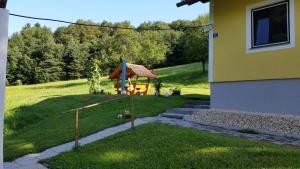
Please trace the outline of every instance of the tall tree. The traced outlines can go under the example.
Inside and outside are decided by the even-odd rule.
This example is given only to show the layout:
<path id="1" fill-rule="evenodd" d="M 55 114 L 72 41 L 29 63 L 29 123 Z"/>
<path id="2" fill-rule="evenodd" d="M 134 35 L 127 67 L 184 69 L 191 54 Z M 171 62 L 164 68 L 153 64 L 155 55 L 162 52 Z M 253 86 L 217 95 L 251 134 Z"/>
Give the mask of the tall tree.
<path id="1" fill-rule="evenodd" d="M 84 66 L 83 57 L 82 53 L 80 49 L 80 45 L 76 40 L 72 39 L 73 40 L 68 41 L 66 46 L 65 49 L 63 56 L 64 65 L 65 79 L 69 80 L 70 79 L 78 79 L 82 77 L 82 71 L 84 70 Z"/>
<path id="2" fill-rule="evenodd" d="M 141 45 L 140 55 L 138 59 L 138 63 L 141 64 L 142 64 L 150 68 L 151 68 L 155 65 L 157 65 L 165 61 L 165 56 L 169 49 L 160 33 L 159 32 L 147 31 L 142 33 L 141 42 L 140 41 Z"/>
<path id="3" fill-rule="evenodd" d="M 7 79 L 10 84 L 25 84 L 40 83 L 52 81 L 75 79 L 87 77 L 87 73 L 92 63 L 95 59 L 102 63 L 98 66 L 103 74 L 107 74 L 120 63 L 121 58 L 125 59 L 129 62 L 145 65 L 150 68 L 155 68 L 165 66 L 171 66 L 195 62 L 203 62 L 205 71 L 205 64 L 208 58 L 208 33 L 195 29 L 185 29 L 183 27 L 208 24 L 208 16 L 200 16 L 196 20 L 190 21 L 180 20 L 170 23 L 160 22 L 146 22 L 141 24 L 136 30 L 114 29 L 113 27 L 135 28 L 128 21 L 115 23 L 104 21 L 101 23 L 97 23 L 90 21 L 78 20 L 77 23 L 84 24 L 90 24 L 102 26 L 110 26 L 110 28 L 106 27 L 71 25 L 64 27 L 60 27 L 53 33 L 49 28 L 36 24 L 32 26 L 28 24 L 18 33 L 13 34 L 9 39 L 8 62 L 8 74 Z M 162 31 L 145 31 L 145 29 L 169 29 Z"/>
<path id="4" fill-rule="evenodd" d="M 188 62 L 192 63 L 195 62 L 201 62 L 203 66 L 203 72 L 207 71 L 206 70 L 205 66 L 208 61 L 208 33 L 205 32 L 201 30 L 197 30 L 195 31 L 190 31 L 185 34 L 182 39 L 183 43 L 183 53 Z"/>

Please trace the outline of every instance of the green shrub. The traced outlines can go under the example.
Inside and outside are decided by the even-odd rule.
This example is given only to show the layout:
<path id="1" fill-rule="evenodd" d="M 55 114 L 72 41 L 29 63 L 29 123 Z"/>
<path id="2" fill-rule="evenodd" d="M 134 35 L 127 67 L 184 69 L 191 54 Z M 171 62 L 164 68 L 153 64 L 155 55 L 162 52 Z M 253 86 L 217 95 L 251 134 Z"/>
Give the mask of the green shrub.
<path id="1" fill-rule="evenodd" d="M 89 91 L 91 94 L 95 94 L 99 93 L 100 89 L 101 77 L 101 71 L 99 65 L 100 67 L 100 61 L 96 59 L 95 59 L 90 63 L 90 67 L 88 69 L 87 78 L 89 87 Z"/>
<path id="2" fill-rule="evenodd" d="M 22 86 L 23 84 L 21 80 L 17 80 L 11 85 L 18 86 Z"/>
<path id="3" fill-rule="evenodd" d="M 181 89 L 176 87 L 176 88 L 171 89 L 172 94 L 170 95 L 175 96 L 180 96 L 181 94 Z"/>

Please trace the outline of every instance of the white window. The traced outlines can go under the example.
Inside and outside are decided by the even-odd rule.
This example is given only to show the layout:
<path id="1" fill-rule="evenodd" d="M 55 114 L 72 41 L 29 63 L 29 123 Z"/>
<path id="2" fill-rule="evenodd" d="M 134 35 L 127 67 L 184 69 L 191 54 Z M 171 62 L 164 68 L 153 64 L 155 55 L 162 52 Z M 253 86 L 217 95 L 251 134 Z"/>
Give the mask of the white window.
<path id="1" fill-rule="evenodd" d="M 258 4 L 257 4 L 247 8 L 247 52 L 254 52 L 276 50 L 286 48 L 290 48 L 295 46 L 294 20 L 294 5 L 293 0 L 268 0 Z"/>

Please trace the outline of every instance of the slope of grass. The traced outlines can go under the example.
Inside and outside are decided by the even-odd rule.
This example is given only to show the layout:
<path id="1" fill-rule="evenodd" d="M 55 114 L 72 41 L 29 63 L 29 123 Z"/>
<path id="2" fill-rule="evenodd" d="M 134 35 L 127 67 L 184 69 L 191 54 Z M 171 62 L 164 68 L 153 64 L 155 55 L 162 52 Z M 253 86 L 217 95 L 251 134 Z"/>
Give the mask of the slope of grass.
<path id="1" fill-rule="evenodd" d="M 6 94 L 5 123 L 4 148 L 5 160 L 12 160 L 25 154 L 38 152 L 50 147 L 73 140 L 74 114 L 61 114 L 61 112 L 71 109 L 103 101 L 118 96 L 106 95 L 92 95 L 88 94 L 88 87 L 85 80 L 73 80 L 75 81 L 57 82 L 44 84 L 24 86 L 7 87 Z M 146 97 L 136 97 L 136 110 L 138 117 L 153 116 L 158 114 L 169 108 L 182 106 L 188 99 L 197 99 L 201 98 L 208 99 L 207 95 L 203 96 L 198 94 L 208 94 L 208 86 L 206 80 L 205 75 L 201 73 L 201 64 L 194 64 L 186 65 L 175 68 L 168 68 L 157 70 L 157 74 L 162 76 L 165 86 L 164 91 L 168 91 L 170 87 L 184 87 L 183 94 L 190 94 L 183 97 L 179 97 L 159 98 L 150 96 Z M 84 111 L 80 113 L 80 137 L 85 136 L 106 128 L 125 122 L 125 121 L 116 119 L 116 113 L 129 108 L 129 100 L 114 102 L 110 103 Z M 176 70 L 178 74 L 182 71 L 190 70 L 185 73 L 186 77 L 191 77 L 190 81 L 197 79 L 199 83 L 205 83 L 202 85 L 193 84 L 189 85 L 186 79 L 169 78 L 169 76 L 175 76 L 174 71 Z M 107 77 L 103 77 L 102 89 L 108 92 L 114 93 L 113 82 L 107 81 Z M 194 76 L 189 76 L 189 72 Z"/>
<path id="2" fill-rule="evenodd" d="M 184 65 L 172 67 L 167 68 L 159 69 L 155 71 L 163 81 L 163 86 L 166 88 L 178 87 L 182 89 L 182 93 L 185 94 L 201 94 L 210 95 L 210 86 L 208 82 L 208 79 L 207 72 L 205 73 L 202 72 L 202 65 L 199 63 L 193 63 L 195 64 Z"/>
<path id="3" fill-rule="evenodd" d="M 27 126 L 12 134 L 6 135 L 4 143 L 5 159 L 7 160 L 11 160 L 19 156 L 27 154 L 41 151 L 47 148 L 71 141 L 73 140 L 74 126 L 74 113 L 66 114 L 59 114 L 64 110 L 72 105 L 82 104 L 82 101 L 90 102 L 91 100 L 96 101 L 106 100 L 108 96 L 76 95 L 78 96 L 68 96 L 60 98 L 56 98 L 45 101 L 31 107 L 28 109 L 40 109 L 41 113 L 47 115 L 47 118 L 43 117 L 40 121 Z M 116 114 L 121 111 L 129 110 L 129 99 L 110 103 L 83 111 L 80 112 L 79 121 L 79 138 L 113 126 L 126 122 L 125 120 L 116 119 Z M 178 97 L 163 98 L 163 97 L 158 98 L 153 96 L 146 97 L 135 97 L 135 109 L 137 117 L 152 116 L 157 115 L 166 109 L 183 105 L 185 103 L 185 99 Z M 48 105 L 45 107 L 42 105 Z"/>
<path id="4" fill-rule="evenodd" d="M 271 168 L 283 169 L 284 168 L 300 168 L 300 149 L 284 146 L 273 145 L 268 143 L 221 135 L 211 134 L 204 132 L 200 132 L 193 129 L 189 129 L 155 123 L 149 124 L 139 127 L 135 130 L 126 131 L 70 152 L 64 153 L 58 156 L 43 162 L 52 169 L 108 169 L 152 169 L 156 168 L 173 169 L 196 169 L 200 168 L 219 169 L 232 168 L 236 169 Z"/>

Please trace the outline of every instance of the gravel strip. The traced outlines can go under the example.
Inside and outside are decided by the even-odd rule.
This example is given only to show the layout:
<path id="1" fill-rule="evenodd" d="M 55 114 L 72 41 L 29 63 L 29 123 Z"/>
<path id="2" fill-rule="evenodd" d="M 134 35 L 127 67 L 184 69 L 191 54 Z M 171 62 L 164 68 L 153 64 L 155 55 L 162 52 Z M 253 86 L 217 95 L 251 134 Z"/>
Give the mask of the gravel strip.
<path id="1" fill-rule="evenodd" d="M 210 125 L 220 127 L 222 127 L 234 130 L 241 130 L 243 129 L 254 130 L 258 132 L 268 134 L 287 137 L 300 138 L 300 116 L 281 115 L 268 113 L 256 113 L 242 112 L 223 110 L 202 110 L 185 119 L 188 121 L 206 125 Z"/>

